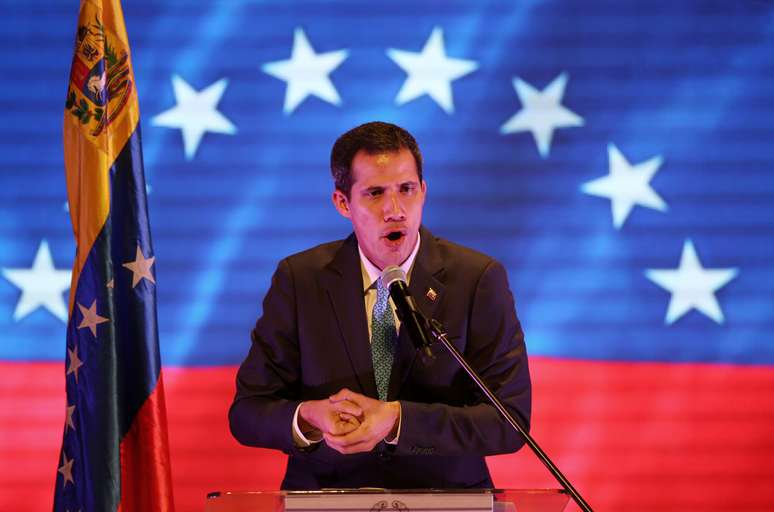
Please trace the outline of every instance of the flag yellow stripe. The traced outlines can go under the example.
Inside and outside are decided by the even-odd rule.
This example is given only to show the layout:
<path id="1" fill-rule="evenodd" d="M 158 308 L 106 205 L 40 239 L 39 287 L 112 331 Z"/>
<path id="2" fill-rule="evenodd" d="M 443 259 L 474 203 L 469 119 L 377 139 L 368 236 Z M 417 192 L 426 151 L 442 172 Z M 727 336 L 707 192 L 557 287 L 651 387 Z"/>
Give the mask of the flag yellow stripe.
<path id="1" fill-rule="evenodd" d="M 74 95 L 76 102 L 86 101 L 88 113 L 85 122 L 75 114 L 72 108 L 65 110 L 64 127 L 64 155 L 69 207 L 76 243 L 76 260 L 73 268 L 69 307 L 71 315 L 75 293 L 81 272 L 95 240 L 102 230 L 110 211 L 110 168 L 138 125 L 139 111 L 127 36 L 122 12 L 118 0 L 85 0 L 81 2 L 78 26 L 80 34 L 89 34 L 80 46 L 76 39 L 76 59 L 84 55 L 82 61 L 87 65 L 95 65 L 102 59 L 106 71 L 110 65 L 108 53 L 118 57 L 119 64 L 127 66 L 123 86 L 114 91 L 111 87 L 104 90 L 107 99 L 103 105 L 91 102 L 82 92 L 81 84 L 70 82 L 67 96 Z M 98 75 L 91 79 L 97 88 L 101 85 Z M 102 86 L 107 85 L 103 70 Z M 93 41 L 99 41 L 101 47 L 95 47 Z M 103 121 L 101 127 L 96 112 Z"/>

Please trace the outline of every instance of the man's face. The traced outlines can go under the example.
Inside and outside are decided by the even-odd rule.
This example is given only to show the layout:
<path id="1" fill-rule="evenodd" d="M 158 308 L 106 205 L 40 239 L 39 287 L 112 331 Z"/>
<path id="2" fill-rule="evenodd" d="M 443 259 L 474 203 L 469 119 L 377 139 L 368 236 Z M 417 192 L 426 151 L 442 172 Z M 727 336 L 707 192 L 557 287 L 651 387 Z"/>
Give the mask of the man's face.
<path id="1" fill-rule="evenodd" d="M 399 265 L 405 261 L 412 251 L 417 240 L 426 190 L 425 181 L 420 183 L 413 154 L 403 147 L 400 151 L 369 154 L 361 150 L 355 156 L 351 165 L 353 181 L 349 200 L 339 189 L 333 193 L 333 202 L 339 212 L 351 221 L 361 249 L 368 259 L 381 270 L 390 265 Z"/>

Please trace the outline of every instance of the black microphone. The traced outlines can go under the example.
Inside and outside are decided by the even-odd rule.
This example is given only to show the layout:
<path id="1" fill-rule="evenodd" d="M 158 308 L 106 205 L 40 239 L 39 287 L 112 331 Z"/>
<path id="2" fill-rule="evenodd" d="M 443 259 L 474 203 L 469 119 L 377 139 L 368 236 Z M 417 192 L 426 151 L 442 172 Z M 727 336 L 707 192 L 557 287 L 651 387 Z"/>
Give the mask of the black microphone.
<path id="1" fill-rule="evenodd" d="M 391 265 L 384 269 L 381 277 L 383 285 L 389 289 L 390 295 L 395 305 L 398 318 L 407 329 L 410 337 L 416 349 L 422 349 L 427 357 L 433 357 L 430 347 L 431 342 L 428 334 L 427 319 L 418 309 L 407 285 L 406 274 L 399 266 Z"/>

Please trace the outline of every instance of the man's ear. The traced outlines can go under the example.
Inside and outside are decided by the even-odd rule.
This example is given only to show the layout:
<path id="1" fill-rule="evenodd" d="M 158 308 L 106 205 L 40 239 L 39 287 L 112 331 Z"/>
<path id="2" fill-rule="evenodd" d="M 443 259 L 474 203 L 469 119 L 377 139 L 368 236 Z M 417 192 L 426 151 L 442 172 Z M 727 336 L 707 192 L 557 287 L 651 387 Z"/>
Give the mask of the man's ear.
<path id="1" fill-rule="evenodd" d="M 340 214 L 346 218 L 351 218 L 351 213 L 348 199 L 344 193 L 336 188 L 332 195 L 332 201 L 336 209 Z"/>

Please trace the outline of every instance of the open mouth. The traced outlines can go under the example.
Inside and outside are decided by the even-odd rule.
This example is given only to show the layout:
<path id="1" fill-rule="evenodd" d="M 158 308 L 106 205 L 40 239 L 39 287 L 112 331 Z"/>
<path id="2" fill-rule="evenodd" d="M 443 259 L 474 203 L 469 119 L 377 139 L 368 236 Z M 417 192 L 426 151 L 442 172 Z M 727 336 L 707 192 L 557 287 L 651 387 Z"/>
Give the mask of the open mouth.
<path id="1" fill-rule="evenodd" d="M 400 231 L 392 231 L 386 235 L 386 238 L 391 241 L 397 241 L 401 239 L 404 235 L 404 233 Z"/>

